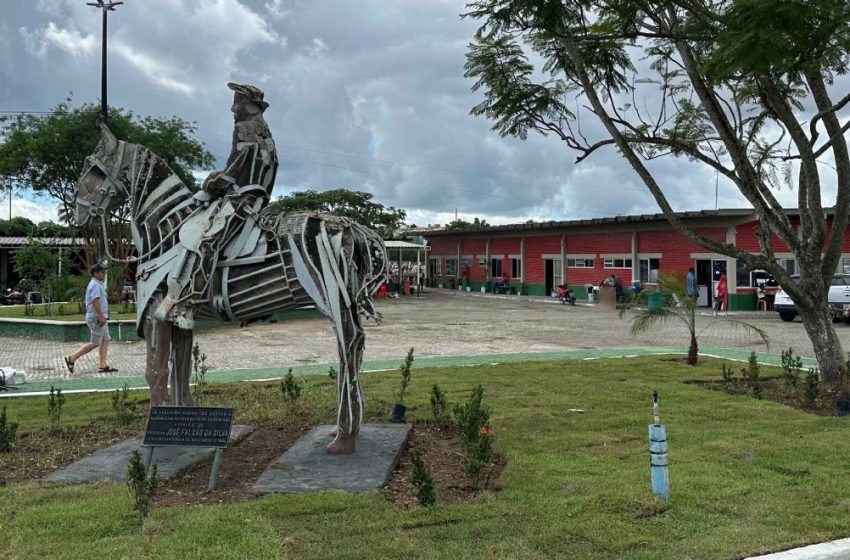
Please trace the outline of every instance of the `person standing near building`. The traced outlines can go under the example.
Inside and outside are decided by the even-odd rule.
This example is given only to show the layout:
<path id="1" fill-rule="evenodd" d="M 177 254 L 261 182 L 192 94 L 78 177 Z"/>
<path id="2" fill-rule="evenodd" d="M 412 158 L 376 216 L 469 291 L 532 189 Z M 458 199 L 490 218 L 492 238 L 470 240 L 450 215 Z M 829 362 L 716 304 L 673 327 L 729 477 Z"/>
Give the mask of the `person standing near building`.
<path id="1" fill-rule="evenodd" d="M 719 311 L 728 311 L 728 287 L 726 274 L 722 274 L 718 282 L 717 287 L 717 292 L 716 296 L 719 304 L 715 307 Z"/>
<path id="2" fill-rule="evenodd" d="M 694 268 L 690 267 L 686 279 L 686 287 L 687 295 L 695 299 L 698 297 L 698 293 Z"/>
<path id="3" fill-rule="evenodd" d="M 109 335 L 108 326 L 109 311 L 105 286 L 106 268 L 103 264 L 97 263 L 91 267 L 90 271 L 92 276 L 85 293 L 86 314 L 86 322 L 91 332 L 91 339 L 75 353 L 64 358 L 67 367 L 70 373 L 74 373 L 75 363 L 79 358 L 87 354 L 96 348 L 99 348 L 99 362 L 98 373 L 108 373 L 117 372 L 116 368 L 110 367 L 107 363 L 108 342 L 111 340 Z"/>

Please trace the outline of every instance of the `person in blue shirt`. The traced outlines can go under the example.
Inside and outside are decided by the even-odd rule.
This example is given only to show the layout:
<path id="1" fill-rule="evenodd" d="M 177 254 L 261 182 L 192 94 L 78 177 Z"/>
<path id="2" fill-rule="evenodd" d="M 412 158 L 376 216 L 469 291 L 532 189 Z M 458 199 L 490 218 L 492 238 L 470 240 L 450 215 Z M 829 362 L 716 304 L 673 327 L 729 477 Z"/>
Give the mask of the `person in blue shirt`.
<path id="1" fill-rule="evenodd" d="M 99 362 L 98 373 L 106 373 L 117 372 L 116 368 L 110 367 L 107 362 L 108 343 L 111 339 L 109 335 L 108 326 L 109 311 L 105 286 L 106 268 L 103 264 L 97 263 L 90 268 L 92 278 L 87 287 L 85 296 L 86 312 L 86 322 L 91 332 L 91 339 L 76 352 L 64 358 L 68 371 L 73 374 L 76 360 L 99 347 Z"/>
<path id="2" fill-rule="evenodd" d="M 694 268 L 689 268 L 686 280 L 686 285 L 687 295 L 690 297 L 697 298 L 698 294 L 695 275 Z"/>

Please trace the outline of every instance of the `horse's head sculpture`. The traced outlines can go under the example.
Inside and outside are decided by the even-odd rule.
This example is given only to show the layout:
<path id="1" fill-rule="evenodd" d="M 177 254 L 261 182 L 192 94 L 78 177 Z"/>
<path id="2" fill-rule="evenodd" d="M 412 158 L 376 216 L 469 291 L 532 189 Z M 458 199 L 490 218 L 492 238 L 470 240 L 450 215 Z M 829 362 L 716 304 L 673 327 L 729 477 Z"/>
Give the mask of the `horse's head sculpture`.
<path id="1" fill-rule="evenodd" d="M 77 225 L 88 226 L 94 220 L 103 217 L 125 202 L 129 196 L 123 174 L 126 170 L 125 160 L 134 156 L 139 146 L 118 140 L 105 125 L 101 124 L 101 138 L 94 153 L 87 157 L 84 170 L 77 184 L 75 203 Z"/>

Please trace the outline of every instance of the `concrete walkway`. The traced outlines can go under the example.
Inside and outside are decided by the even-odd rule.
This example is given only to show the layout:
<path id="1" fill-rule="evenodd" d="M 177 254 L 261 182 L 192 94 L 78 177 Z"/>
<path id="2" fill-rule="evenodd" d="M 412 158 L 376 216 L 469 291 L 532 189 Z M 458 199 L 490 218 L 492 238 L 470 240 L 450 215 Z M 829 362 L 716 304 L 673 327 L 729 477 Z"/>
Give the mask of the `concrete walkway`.
<path id="1" fill-rule="evenodd" d="M 498 296 L 435 289 L 418 296 L 377 300 L 375 305 L 384 316 L 383 325 L 366 322 L 365 370 L 396 368 L 409 347 L 415 347 L 416 365 L 457 365 L 512 360 L 585 358 L 661 352 L 685 352 L 689 341 L 682 325 L 671 321 L 635 337 L 629 334 L 631 323 L 629 314 L 620 319 L 618 312 L 587 303 L 564 307 L 554 299 L 523 296 Z M 198 334 L 196 340 L 207 357 L 211 381 L 280 377 L 290 366 L 299 374 L 325 373 L 336 360 L 336 342 L 330 322 L 320 319 L 297 319 L 277 324 L 257 324 L 242 328 L 231 325 Z M 4 337 L 0 339 L 0 366 L 24 369 L 28 376 L 27 390 L 45 390 L 51 384 L 68 389 L 111 389 L 127 383 L 132 387 L 144 386 L 144 343 L 112 343 L 108 362 L 119 370 L 116 374 L 96 374 L 96 359 L 92 353 L 79 361 L 74 376 L 67 372 L 61 359 L 80 345 L 33 338 Z M 701 353 L 721 355 L 734 359 L 745 359 L 750 351 L 756 351 L 764 363 L 778 363 L 780 351 L 792 346 L 798 354 L 811 359 L 813 352 L 801 322 L 783 323 L 774 312 L 754 312 L 718 317 L 707 312 L 698 318 Z M 770 335 L 771 347 L 767 350 L 758 337 L 733 326 L 727 319 L 744 320 L 763 328 Z M 835 326 L 845 345 L 850 349 L 850 327 L 840 324 Z"/>

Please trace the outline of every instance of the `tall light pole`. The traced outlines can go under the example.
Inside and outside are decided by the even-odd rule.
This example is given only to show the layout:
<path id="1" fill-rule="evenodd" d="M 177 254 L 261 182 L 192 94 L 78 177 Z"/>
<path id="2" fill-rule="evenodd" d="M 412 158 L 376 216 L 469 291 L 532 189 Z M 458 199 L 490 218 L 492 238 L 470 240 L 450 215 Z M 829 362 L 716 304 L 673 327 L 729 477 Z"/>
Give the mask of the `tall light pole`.
<path id="1" fill-rule="evenodd" d="M 87 5 L 102 9 L 102 64 L 101 87 L 101 113 L 100 118 L 102 123 L 106 123 L 108 118 L 107 105 L 107 12 L 114 11 L 117 6 L 125 2 L 105 2 L 102 0 L 97 0 L 94 2 L 87 2 Z"/>

